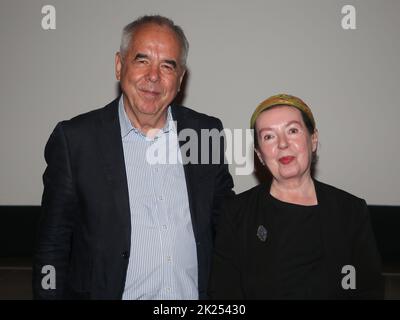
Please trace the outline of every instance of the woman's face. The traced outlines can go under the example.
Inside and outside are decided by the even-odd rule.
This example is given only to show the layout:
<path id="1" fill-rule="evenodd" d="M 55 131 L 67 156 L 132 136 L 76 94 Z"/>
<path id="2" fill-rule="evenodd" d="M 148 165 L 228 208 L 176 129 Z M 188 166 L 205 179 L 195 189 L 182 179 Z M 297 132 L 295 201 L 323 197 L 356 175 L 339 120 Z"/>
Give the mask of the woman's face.
<path id="1" fill-rule="evenodd" d="M 300 111 L 294 107 L 286 106 L 278 106 L 267 110 L 261 113 L 256 120 L 255 128 L 258 140 L 258 146 L 256 152 L 262 163 L 266 165 L 275 179 L 280 182 L 299 179 L 310 174 L 310 170 L 312 158 L 312 153 L 317 150 L 318 137 L 317 130 L 311 136 L 305 125 Z"/>

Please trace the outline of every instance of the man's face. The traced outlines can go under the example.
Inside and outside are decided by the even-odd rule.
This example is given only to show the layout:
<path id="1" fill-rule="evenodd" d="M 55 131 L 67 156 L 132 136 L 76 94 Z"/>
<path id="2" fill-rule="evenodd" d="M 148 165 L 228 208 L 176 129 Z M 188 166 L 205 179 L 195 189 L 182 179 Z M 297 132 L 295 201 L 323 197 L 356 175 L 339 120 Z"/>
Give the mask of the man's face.
<path id="1" fill-rule="evenodd" d="M 131 109 L 136 117 L 144 116 L 157 117 L 162 114 L 175 97 L 180 87 L 185 71 L 184 67 L 181 64 L 181 48 L 180 43 L 174 32 L 167 27 L 154 24 L 147 24 L 140 27 L 135 33 L 128 50 L 123 58 L 119 52 L 116 56 L 116 77 L 120 82 L 121 89 L 124 95 L 124 103 L 126 108 Z"/>

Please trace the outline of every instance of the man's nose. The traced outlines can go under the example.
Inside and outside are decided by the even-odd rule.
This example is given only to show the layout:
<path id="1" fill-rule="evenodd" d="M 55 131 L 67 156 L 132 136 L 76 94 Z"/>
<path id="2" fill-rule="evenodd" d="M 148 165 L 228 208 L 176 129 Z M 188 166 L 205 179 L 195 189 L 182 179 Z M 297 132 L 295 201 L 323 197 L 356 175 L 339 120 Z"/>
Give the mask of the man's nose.
<path id="1" fill-rule="evenodd" d="M 152 65 L 149 67 L 148 74 L 148 79 L 152 82 L 156 82 L 158 81 L 160 77 L 159 70 L 158 66 L 154 65 Z"/>

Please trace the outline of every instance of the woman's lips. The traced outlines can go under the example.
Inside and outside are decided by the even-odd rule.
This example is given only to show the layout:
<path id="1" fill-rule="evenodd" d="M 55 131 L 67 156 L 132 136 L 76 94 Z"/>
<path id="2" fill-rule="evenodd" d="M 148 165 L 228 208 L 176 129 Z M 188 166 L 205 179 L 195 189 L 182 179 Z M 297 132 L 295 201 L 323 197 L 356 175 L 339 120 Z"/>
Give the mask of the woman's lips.
<path id="1" fill-rule="evenodd" d="M 288 164 L 293 161 L 295 157 L 293 156 L 286 156 L 281 158 L 280 157 L 279 162 L 286 165 L 287 164 Z"/>

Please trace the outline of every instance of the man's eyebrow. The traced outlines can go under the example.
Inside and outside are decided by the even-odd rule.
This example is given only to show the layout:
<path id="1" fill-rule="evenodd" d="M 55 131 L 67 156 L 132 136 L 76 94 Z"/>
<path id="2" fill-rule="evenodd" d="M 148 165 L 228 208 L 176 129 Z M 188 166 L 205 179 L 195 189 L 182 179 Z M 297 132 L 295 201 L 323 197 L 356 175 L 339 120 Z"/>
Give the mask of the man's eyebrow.
<path id="1" fill-rule="evenodd" d="M 163 62 L 168 64 L 172 66 L 175 70 L 177 67 L 177 62 L 174 60 L 170 59 L 167 59 L 163 60 Z M 148 55 L 143 53 L 137 53 L 134 59 L 134 60 L 143 59 L 147 59 L 148 57 Z"/>
<path id="2" fill-rule="evenodd" d="M 141 53 L 137 53 L 134 59 L 135 60 L 144 58 L 148 58 L 149 57 L 145 54 Z"/>
<path id="3" fill-rule="evenodd" d="M 175 68 L 177 67 L 177 64 L 175 60 L 166 59 L 165 61 L 164 59 L 164 62 L 171 65 Z"/>

